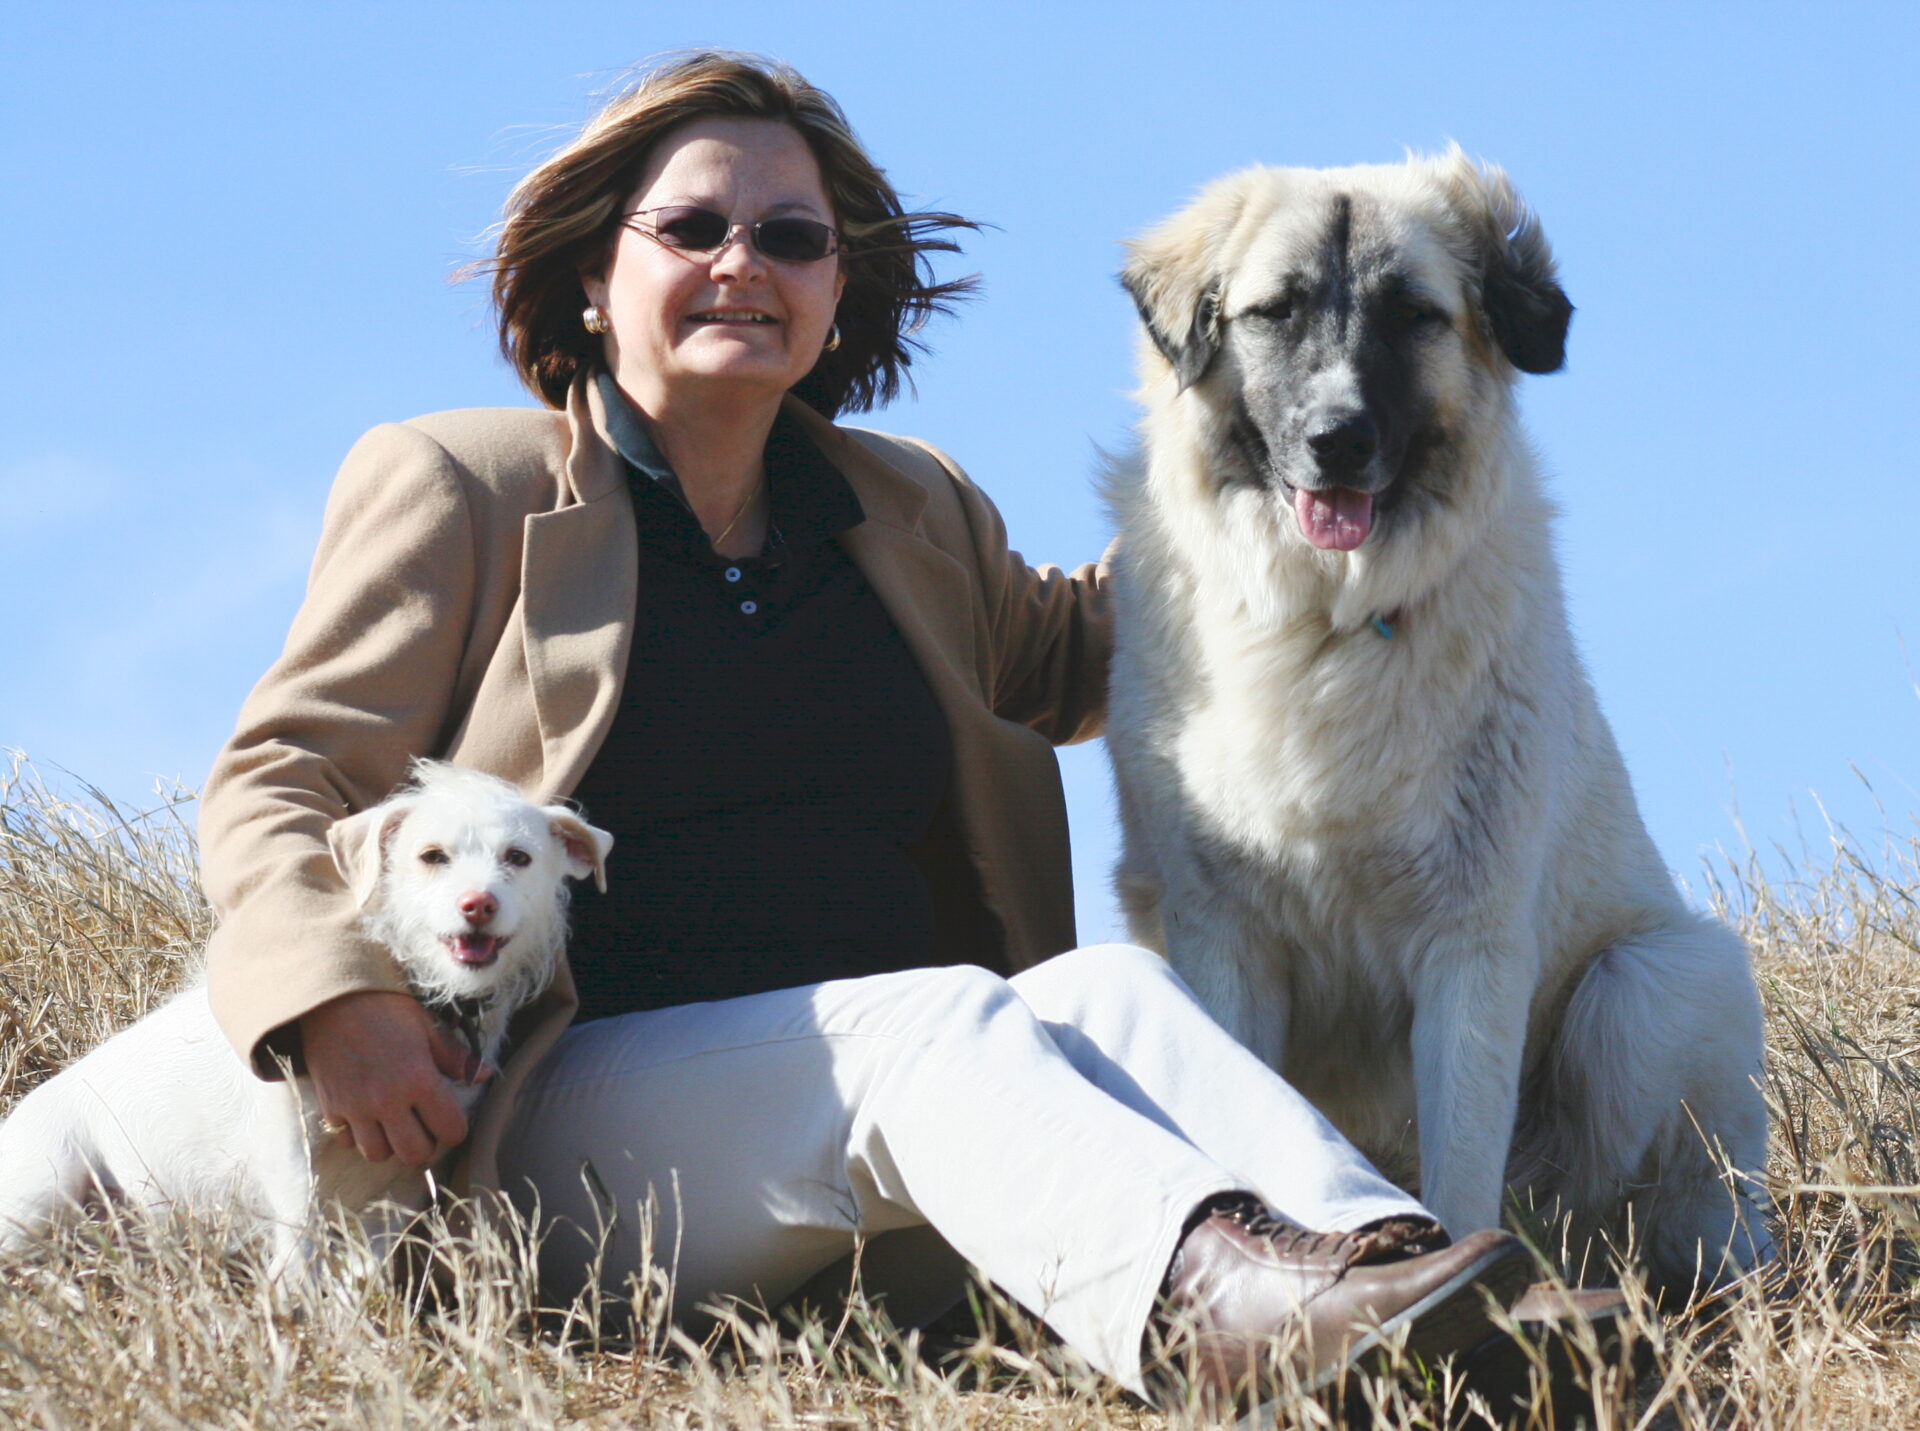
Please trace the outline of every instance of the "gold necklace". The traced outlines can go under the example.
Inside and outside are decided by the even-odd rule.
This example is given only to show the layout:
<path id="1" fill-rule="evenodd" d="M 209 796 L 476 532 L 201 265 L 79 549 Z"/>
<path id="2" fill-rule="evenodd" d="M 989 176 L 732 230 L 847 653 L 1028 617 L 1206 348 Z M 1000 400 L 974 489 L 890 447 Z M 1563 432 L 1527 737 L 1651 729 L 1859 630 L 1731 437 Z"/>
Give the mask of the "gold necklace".
<path id="1" fill-rule="evenodd" d="M 720 532 L 711 539 L 711 546 L 717 550 L 721 544 L 740 522 L 758 498 L 764 484 L 756 484 L 736 511 L 732 518 Z"/>

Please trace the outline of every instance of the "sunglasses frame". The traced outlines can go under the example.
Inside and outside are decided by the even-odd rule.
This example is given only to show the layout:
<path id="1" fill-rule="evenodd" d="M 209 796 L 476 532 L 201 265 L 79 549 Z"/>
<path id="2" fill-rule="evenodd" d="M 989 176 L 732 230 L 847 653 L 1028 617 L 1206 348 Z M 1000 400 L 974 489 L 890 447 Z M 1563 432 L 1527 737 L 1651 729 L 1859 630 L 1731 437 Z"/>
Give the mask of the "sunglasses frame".
<path id="1" fill-rule="evenodd" d="M 843 235 L 831 225 L 802 216 L 778 216 L 749 223 L 736 223 L 714 209 L 701 205 L 676 204 L 629 212 L 622 217 L 621 226 L 649 238 L 675 252 L 709 254 L 719 254 L 743 231 L 755 253 L 770 261 L 793 264 L 817 262 L 840 252 Z M 827 234 L 828 247 L 821 254 L 803 257 L 770 252 L 766 246 L 763 231 L 768 224 L 797 224 L 817 227 Z M 649 216 L 669 212 L 706 215 L 724 225 L 724 233 L 715 243 L 705 246 L 676 242 L 664 236 L 658 224 L 651 221 Z"/>

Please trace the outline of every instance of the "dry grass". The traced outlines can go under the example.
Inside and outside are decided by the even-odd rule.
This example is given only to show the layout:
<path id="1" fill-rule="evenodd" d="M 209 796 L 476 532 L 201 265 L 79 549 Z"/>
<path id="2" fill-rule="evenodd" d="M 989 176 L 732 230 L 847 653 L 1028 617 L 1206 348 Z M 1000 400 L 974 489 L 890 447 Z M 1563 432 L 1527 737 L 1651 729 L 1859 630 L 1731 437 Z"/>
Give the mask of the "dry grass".
<path id="1" fill-rule="evenodd" d="M 1145 1411 L 1027 1331 L 952 1349 L 942 1362 L 864 1313 L 778 1332 L 737 1317 L 698 1347 L 657 1322 L 658 1299 L 642 1297 L 642 1325 L 622 1347 L 590 1337 L 584 1317 L 538 1316 L 524 1241 L 502 1235 L 453 1244 L 458 1306 L 426 1307 L 389 1282 L 344 1270 L 315 1295 L 272 1288 L 209 1227 L 149 1239 L 98 1226 L 0 1272 L 0 1426 L 598 1426 L 851 1428 L 855 1426 L 1148 1429 L 1189 1420 Z M 1578 1348 L 1572 1358 L 1590 1384 L 1576 1418 L 1541 1397 L 1495 1423 L 1544 1428 L 1863 1428 L 1920 1426 L 1917 1097 L 1920 1077 L 1920 839 L 1909 835 L 1868 854 L 1839 841 L 1827 867 L 1769 880 L 1754 861 L 1711 872 L 1710 896 L 1753 942 L 1767 998 L 1776 1127 L 1771 1178 L 1796 1289 L 1770 1306 L 1755 1295 L 1705 1315 L 1659 1317 L 1642 1302 L 1628 1334 L 1642 1352 L 1637 1374 Z M 132 816 L 94 791 L 62 800 L 19 763 L 0 777 L 0 1108 L 160 998 L 183 974 L 208 929 L 180 794 Z M 1283 1406 L 1282 1425 L 1486 1426 L 1486 1407 L 1442 1371 L 1419 1386 L 1364 1379 L 1344 1411 L 1296 1397 Z"/>

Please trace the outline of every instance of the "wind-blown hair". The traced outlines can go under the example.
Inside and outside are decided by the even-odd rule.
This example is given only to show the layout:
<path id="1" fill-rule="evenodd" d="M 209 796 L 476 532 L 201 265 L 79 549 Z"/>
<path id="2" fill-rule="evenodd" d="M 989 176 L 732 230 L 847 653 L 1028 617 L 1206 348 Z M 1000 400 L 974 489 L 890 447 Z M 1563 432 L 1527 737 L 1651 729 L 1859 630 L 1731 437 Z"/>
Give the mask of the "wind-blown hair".
<path id="1" fill-rule="evenodd" d="M 472 267 L 490 275 L 502 350 L 528 387 L 549 406 L 562 407 L 576 374 L 601 363 L 601 340 L 585 331 L 580 316 L 587 301 L 579 275 L 602 264 L 616 235 L 624 207 L 655 145 L 679 124 L 710 116 L 765 118 L 788 124 L 802 137 L 817 161 L 842 239 L 839 258 L 847 281 L 836 314 L 841 344 L 821 357 L 792 391 L 825 415 L 866 410 L 898 395 L 914 353 L 926 349 L 916 335 L 929 319 L 975 289 L 975 276 L 938 282 L 927 254 L 960 251 L 950 233 L 979 226 L 953 213 L 906 211 L 890 182 L 862 147 L 837 102 L 786 64 L 749 53 L 703 51 L 670 55 L 642 71 L 589 120 L 578 136 L 523 178 L 508 197 L 494 255 Z"/>

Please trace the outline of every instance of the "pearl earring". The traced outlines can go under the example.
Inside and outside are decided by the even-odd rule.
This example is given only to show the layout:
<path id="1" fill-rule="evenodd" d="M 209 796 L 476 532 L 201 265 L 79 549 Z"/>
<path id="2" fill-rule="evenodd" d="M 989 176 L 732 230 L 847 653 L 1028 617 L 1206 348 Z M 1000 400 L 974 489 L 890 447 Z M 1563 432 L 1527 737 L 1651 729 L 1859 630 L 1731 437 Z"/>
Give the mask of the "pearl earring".
<path id="1" fill-rule="evenodd" d="M 589 334 L 602 335 L 611 331 L 611 323 L 604 309 L 597 305 L 589 305 L 582 312 L 581 319 L 584 328 Z"/>

